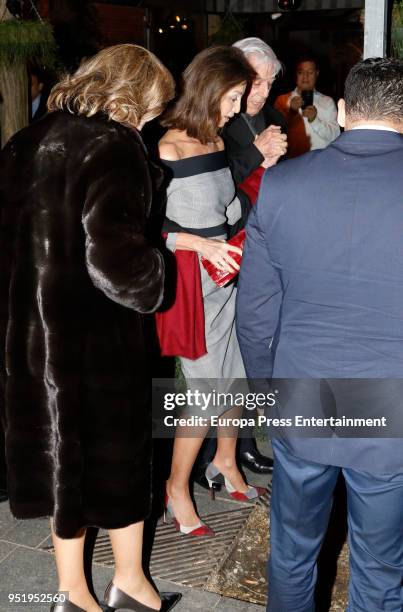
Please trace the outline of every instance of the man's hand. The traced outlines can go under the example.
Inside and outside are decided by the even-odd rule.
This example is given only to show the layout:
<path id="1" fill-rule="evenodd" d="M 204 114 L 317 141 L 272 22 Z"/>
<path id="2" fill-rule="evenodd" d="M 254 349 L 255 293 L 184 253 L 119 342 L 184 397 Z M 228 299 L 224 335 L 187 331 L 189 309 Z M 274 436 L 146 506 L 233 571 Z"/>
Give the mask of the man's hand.
<path id="1" fill-rule="evenodd" d="M 276 158 L 274 162 L 269 165 L 274 165 L 278 159 L 286 153 L 287 147 L 287 136 L 281 133 L 280 127 L 278 126 L 271 125 L 255 138 L 254 144 L 265 158 L 265 162 L 269 158 Z"/>
<path id="2" fill-rule="evenodd" d="M 267 157 L 262 163 L 261 166 L 266 169 L 275 165 L 278 161 L 280 156 L 275 156 L 271 157 Z"/>
<path id="3" fill-rule="evenodd" d="M 301 108 L 303 104 L 303 100 L 301 96 L 298 95 L 291 98 L 290 103 L 290 109 L 295 112 L 298 112 L 300 108 Z"/>
<path id="4" fill-rule="evenodd" d="M 313 122 L 315 119 L 317 115 L 317 108 L 313 105 L 309 105 L 311 106 L 308 106 L 303 110 L 302 115 L 307 118 L 309 122 Z"/>

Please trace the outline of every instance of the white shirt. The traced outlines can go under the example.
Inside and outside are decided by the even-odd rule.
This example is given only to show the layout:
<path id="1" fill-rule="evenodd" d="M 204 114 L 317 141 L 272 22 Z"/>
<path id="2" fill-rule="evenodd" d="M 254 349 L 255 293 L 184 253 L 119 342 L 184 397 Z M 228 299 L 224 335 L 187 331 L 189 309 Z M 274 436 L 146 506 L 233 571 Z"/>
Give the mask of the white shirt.
<path id="1" fill-rule="evenodd" d="M 305 127 L 305 131 L 311 142 L 310 150 L 321 149 L 326 147 L 338 137 L 340 133 L 340 128 L 337 121 L 337 108 L 332 98 L 314 90 L 313 103 L 317 110 L 317 115 L 314 121 L 310 122 L 306 117 L 303 117 Z M 289 103 L 293 97 L 300 96 L 300 92 L 296 89 L 290 93 Z M 300 108 L 299 112 L 302 116 L 302 111 Z"/>
<path id="2" fill-rule="evenodd" d="M 37 97 L 32 101 L 32 104 L 31 117 L 35 117 L 34 116 L 38 109 L 41 101 L 41 93 L 39 93 Z"/>
<path id="3" fill-rule="evenodd" d="M 398 133 L 400 133 L 395 129 L 388 126 L 385 126 L 381 124 L 367 124 L 363 123 L 363 124 L 357 126 L 350 129 L 353 130 L 363 129 L 370 130 L 388 131 Z"/>

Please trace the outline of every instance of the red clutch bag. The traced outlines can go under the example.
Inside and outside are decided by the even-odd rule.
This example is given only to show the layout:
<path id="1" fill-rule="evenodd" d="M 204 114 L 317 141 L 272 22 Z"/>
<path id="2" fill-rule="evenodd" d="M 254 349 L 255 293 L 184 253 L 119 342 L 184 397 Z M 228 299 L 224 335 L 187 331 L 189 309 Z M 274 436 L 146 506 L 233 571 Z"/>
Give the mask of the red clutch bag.
<path id="1" fill-rule="evenodd" d="M 238 273 L 237 271 L 229 272 L 224 271 L 217 268 L 208 260 L 202 257 L 201 262 L 209 275 L 216 284 L 220 287 L 222 287 L 230 282 Z M 246 235 L 244 228 L 226 243 L 243 249 Z M 230 252 L 231 257 L 235 260 L 238 265 L 241 263 L 242 255 L 235 252 Z"/>

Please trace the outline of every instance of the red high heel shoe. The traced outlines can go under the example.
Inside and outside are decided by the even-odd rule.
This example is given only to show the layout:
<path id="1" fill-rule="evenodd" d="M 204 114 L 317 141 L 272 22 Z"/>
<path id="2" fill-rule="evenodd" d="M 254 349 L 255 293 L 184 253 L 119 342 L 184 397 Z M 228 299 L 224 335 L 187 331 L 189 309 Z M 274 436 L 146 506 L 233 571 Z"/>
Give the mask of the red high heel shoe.
<path id="1" fill-rule="evenodd" d="M 215 499 L 215 491 L 220 489 L 222 485 L 224 485 L 228 493 L 234 500 L 241 501 L 246 501 L 244 502 L 255 500 L 259 497 L 264 495 L 267 491 L 267 489 L 262 487 L 248 485 L 248 491 L 244 493 L 236 490 L 228 479 L 224 477 L 224 476 L 212 462 L 207 467 L 205 474 L 207 480 L 211 491 L 212 499 Z"/>
<path id="2" fill-rule="evenodd" d="M 188 527 L 181 524 L 179 522 L 176 518 L 173 511 L 171 502 L 167 493 L 165 495 L 164 511 L 163 522 L 167 524 L 167 515 L 169 514 L 175 527 L 176 531 L 183 535 L 195 537 L 201 536 L 210 537 L 215 537 L 214 531 L 207 525 L 200 520 L 196 525 Z"/>

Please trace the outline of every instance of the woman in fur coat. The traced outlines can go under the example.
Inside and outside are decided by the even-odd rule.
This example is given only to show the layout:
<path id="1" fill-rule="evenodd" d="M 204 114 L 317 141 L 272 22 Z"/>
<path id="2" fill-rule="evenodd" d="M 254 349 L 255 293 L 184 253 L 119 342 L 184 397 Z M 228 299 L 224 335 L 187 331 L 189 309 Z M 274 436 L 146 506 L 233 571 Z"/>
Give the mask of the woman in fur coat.
<path id="1" fill-rule="evenodd" d="M 163 594 L 161 599 L 144 576 L 141 566 L 143 521 L 151 507 L 151 435 L 143 321 L 143 314 L 155 311 L 161 302 L 164 283 L 163 256 L 147 242 L 146 226 L 151 204 L 150 167 L 139 132 L 145 122 L 158 115 L 175 93 L 171 75 L 153 54 L 136 45 L 119 45 L 104 50 L 82 64 L 75 74 L 67 77 L 53 89 L 48 106 L 51 112 L 42 120 L 14 136 L 2 152 L 0 162 L 1 261 L 0 278 L 0 359 L 8 473 L 10 508 L 18 519 L 50 516 L 60 590 L 69 592 L 70 601 L 53 606 L 55 612 L 83 610 L 97 612 L 101 609 L 90 594 L 84 578 L 83 547 L 86 526 L 108 528 L 115 557 L 115 575 L 105 597 L 110 609 L 170 610 L 179 598 L 174 594 Z"/>

